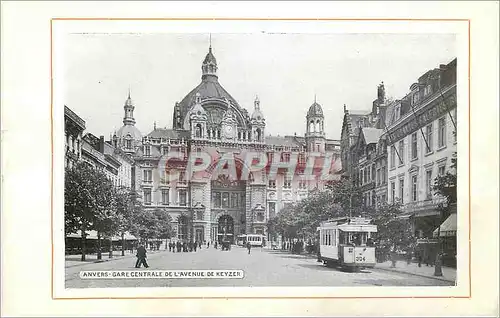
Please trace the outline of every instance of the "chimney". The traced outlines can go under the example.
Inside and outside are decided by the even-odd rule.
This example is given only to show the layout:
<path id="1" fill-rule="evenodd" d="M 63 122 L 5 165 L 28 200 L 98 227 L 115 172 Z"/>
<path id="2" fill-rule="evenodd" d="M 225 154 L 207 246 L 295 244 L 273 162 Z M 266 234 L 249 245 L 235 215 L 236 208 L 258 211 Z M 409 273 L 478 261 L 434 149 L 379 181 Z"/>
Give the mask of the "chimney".
<path id="1" fill-rule="evenodd" d="M 104 153 L 104 136 L 100 136 L 99 143 L 99 152 Z"/>

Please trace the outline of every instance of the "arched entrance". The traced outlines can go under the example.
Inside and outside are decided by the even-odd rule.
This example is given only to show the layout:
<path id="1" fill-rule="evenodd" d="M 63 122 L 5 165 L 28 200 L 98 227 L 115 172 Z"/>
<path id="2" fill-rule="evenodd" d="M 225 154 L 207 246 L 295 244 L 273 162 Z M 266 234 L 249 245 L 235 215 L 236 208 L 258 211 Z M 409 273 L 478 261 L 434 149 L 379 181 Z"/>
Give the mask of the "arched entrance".
<path id="1" fill-rule="evenodd" d="M 229 240 L 233 245 L 234 241 L 234 221 L 232 217 L 228 215 L 224 215 L 219 218 L 218 222 L 217 237 L 218 242 L 220 243 L 224 240 Z"/>

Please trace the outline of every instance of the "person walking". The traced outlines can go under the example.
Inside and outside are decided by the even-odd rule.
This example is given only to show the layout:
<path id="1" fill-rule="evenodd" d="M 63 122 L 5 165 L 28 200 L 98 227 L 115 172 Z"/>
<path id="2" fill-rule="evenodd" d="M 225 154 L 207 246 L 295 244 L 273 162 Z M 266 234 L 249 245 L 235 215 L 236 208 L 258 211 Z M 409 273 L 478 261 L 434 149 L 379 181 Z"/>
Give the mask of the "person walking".
<path id="1" fill-rule="evenodd" d="M 210 241 L 207 241 L 207 249 L 208 249 L 210 245 Z"/>
<path id="2" fill-rule="evenodd" d="M 149 266 L 147 263 L 146 259 L 147 257 L 147 252 L 145 247 L 141 244 L 138 248 L 137 251 L 137 255 L 136 253 L 137 260 L 135 266 L 135 268 L 140 268 L 141 264 L 146 268 L 150 267 Z"/>
<path id="3" fill-rule="evenodd" d="M 201 251 L 202 245 L 201 239 L 198 243 L 199 246 L 198 246 Z"/>
<path id="4" fill-rule="evenodd" d="M 193 248 L 194 248 L 194 252 L 198 251 L 197 250 L 198 244 L 198 242 L 195 242 Z"/>
<path id="5" fill-rule="evenodd" d="M 246 246 L 248 250 L 248 254 L 250 254 L 251 250 L 251 246 L 250 242 L 247 242 Z"/>
<path id="6" fill-rule="evenodd" d="M 217 249 L 218 245 L 217 241 L 215 241 L 214 246 L 215 249 Z"/>

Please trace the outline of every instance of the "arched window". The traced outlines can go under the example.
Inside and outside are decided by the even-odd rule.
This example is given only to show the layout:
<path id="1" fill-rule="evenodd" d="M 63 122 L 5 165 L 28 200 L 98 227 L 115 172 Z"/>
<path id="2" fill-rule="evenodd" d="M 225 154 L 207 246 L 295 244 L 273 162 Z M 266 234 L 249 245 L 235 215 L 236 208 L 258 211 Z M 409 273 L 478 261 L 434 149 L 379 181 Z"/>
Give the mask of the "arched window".
<path id="1" fill-rule="evenodd" d="M 195 129 L 195 137 L 200 138 L 202 137 L 202 129 L 201 124 L 196 124 Z"/>
<path id="2" fill-rule="evenodd" d="M 312 119 L 309 126 L 309 132 L 314 132 L 315 130 L 314 122 Z"/>
<path id="3" fill-rule="evenodd" d="M 259 127 L 256 131 L 256 139 L 257 141 L 261 141 L 261 130 Z"/>
<path id="4" fill-rule="evenodd" d="M 320 120 L 317 120 L 316 123 L 316 132 L 320 132 L 321 131 L 320 128 Z"/>
<path id="5" fill-rule="evenodd" d="M 220 139 L 221 137 L 221 132 L 219 128 L 217 131 L 217 138 Z"/>

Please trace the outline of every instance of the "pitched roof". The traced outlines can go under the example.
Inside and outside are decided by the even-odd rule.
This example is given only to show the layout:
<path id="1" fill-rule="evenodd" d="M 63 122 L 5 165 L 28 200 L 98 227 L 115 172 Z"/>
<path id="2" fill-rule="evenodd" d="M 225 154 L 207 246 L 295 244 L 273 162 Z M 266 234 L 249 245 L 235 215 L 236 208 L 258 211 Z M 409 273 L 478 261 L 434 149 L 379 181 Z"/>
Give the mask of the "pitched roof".
<path id="1" fill-rule="evenodd" d="M 161 138 L 174 139 L 189 138 L 190 134 L 191 133 L 187 130 L 177 130 L 161 128 L 157 128 L 150 133 L 146 136 L 153 138 Z"/>
<path id="2" fill-rule="evenodd" d="M 364 136 L 366 144 L 377 143 L 383 133 L 383 129 L 369 128 L 367 127 L 362 129 L 362 132 Z"/>
<path id="3" fill-rule="evenodd" d="M 294 147 L 299 147 L 303 145 L 301 143 L 296 136 L 266 136 L 265 139 L 265 143 L 269 145 L 281 146 Z"/>

